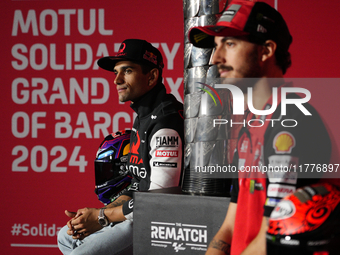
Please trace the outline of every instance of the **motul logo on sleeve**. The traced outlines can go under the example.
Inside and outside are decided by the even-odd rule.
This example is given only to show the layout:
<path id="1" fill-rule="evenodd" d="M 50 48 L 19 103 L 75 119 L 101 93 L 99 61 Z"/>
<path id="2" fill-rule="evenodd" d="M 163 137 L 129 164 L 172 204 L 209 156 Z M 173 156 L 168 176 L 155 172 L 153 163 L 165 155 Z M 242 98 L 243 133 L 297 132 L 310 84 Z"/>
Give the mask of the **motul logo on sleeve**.
<path id="1" fill-rule="evenodd" d="M 178 157 L 178 151 L 170 150 L 156 150 L 156 157 Z"/>

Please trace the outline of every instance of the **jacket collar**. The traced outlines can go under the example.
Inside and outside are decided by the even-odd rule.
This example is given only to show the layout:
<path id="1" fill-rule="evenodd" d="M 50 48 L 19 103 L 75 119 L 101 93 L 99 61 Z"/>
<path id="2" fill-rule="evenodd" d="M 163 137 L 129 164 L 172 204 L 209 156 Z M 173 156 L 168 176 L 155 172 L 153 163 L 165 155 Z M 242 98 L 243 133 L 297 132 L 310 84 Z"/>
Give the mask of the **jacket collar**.
<path id="1" fill-rule="evenodd" d="M 133 103 L 130 104 L 130 106 L 137 114 L 140 118 L 148 115 L 161 103 L 163 98 L 166 93 L 166 90 L 164 84 L 160 83 L 153 88 L 148 92 L 142 96 L 137 100 Z"/>

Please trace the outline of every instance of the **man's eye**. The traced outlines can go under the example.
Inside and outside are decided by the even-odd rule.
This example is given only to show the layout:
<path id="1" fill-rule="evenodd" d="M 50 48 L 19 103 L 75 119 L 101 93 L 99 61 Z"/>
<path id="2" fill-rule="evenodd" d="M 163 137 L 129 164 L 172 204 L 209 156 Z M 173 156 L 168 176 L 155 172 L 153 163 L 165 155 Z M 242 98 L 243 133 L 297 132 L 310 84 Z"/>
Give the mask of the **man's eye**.
<path id="1" fill-rule="evenodd" d="M 127 74 L 129 74 L 133 71 L 130 69 L 126 69 L 125 72 Z"/>
<path id="2" fill-rule="evenodd" d="M 226 42 L 226 45 L 230 47 L 236 45 L 232 42 Z"/>

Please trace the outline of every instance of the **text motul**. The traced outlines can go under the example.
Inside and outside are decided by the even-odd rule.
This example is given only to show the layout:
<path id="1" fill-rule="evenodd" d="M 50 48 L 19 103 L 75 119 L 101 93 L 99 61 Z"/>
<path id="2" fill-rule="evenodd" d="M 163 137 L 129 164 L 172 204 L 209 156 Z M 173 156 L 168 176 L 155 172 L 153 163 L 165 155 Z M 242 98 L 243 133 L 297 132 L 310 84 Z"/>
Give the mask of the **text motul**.
<path id="1" fill-rule="evenodd" d="M 168 150 L 156 150 L 156 157 L 178 157 L 178 151 Z"/>

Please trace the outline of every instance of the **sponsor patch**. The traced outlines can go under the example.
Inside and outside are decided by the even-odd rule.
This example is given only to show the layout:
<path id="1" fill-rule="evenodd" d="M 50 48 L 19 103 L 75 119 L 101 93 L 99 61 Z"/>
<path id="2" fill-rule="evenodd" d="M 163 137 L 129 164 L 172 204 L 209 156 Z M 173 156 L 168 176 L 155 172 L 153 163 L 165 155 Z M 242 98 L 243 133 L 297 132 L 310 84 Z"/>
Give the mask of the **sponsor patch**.
<path id="1" fill-rule="evenodd" d="M 274 172 L 268 171 L 267 173 L 269 180 L 270 183 L 279 183 L 292 184 L 296 184 L 297 182 L 298 173 L 296 172 L 278 172 L 272 171 Z"/>
<path id="2" fill-rule="evenodd" d="M 292 170 L 294 170 L 293 166 L 298 166 L 299 160 L 299 158 L 294 156 L 288 155 L 273 155 L 268 157 L 270 166 L 277 167 L 291 167 Z"/>
<path id="3" fill-rule="evenodd" d="M 262 26 L 263 25 L 258 24 L 257 31 L 257 32 L 266 33 L 267 33 L 267 29 Z"/>
<path id="4" fill-rule="evenodd" d="M 156 65 L 157 65 L 157 57 L 154 53 L 147 51 L 145 51 L 145 55 L 144 53 L 143 58 L 151 62 Z"/>
<path id="5" fill-rule="evenodd" d="M 158 136 L 160 137 L 156 137 L 156 147 L 178 147 L 179 143 L 179 137 L 177 136 Z"/>
<path id="6" fill-rule="evenodd" d="M 117 56 L 124 56 L 127 54 L 124 52 L 126 45 L 125 43 L 122 43 L 118 52 L 116 55 Z"/>
<path id="7" fill-rule="evenodd" d="M 238 169 L 242 169 L 240 168 L 244 167 L 245 163 L 246 160 L 241 158 L 239 158 L 238 163 Z"/>
<path id="8" fill-rule="evenodd" d="M 267 196 L 270 197 L 278 197 L 282 198 L 290 194 L 295 192 L 296 188 L 292 186 L 287 185 L 275 184 L 269 184 L 268 187 Z"/>
<path id="9" fill-rule="evenodd" d="M 281 244 L 289 245 L 293 246 L 297 246 L 300 245 L 300 241 L 298 240 L 293 239 L 287 240 L 283 238 L 281 238 L 280 241 Z M 312 253 L 316 255 L 318 253 Z M 324 255 L 326 255 L 325 253 Z"/>
<path id="10" fill-rule="evenodd" d="M 283 200 L 279 202 L 272 212 L 270 216 L 271 219 L 276 220 L 280 220 L 288 218 L 295 214 L 296 209 L 294 204 L 289 200 Z"/>
<path id="11" fill-rule="evenodd" d="M 258 149 L 256 149 L 254 156 L 254 161 L 255 161 L 259 158 L 260 154 L 260 150 Z"/>
<path id="12" fill-rule="evenodd" d="M 197 43 L 207 38 L 209 35 L 208 35 L 204 33 L 197 33 L 199 34 L 195 34 L 194 37 L 195 42 Z"/>
<path id="13" fill-rule="evenodd" d="M 255 190 L 262 191 L 260 190 L 264 190 L 262 183 L 256 182 L 256 180 L 250 180 L 250 192 L 251 194 L 254 193 Z"/>
<path id="14" fill-rule="evenodd" d="M 240 152 L 247 152 L 248 146 L 248 140 L 244 140 L 242 143 L 240 150 Z"/>
<path id="15" fill-rule="evenodd" d="M 295 147 L 296 143 L 294 136 L 291 133 L 284 131 L 279 133 L 275 136 L 273 143 L 273 147 L 276 153 L 280 154 L 287 153 L 291 153 L 292 149 Z"/>
<path id="16" fill-rule="evenodd" d="M 219 20 L 220 23 L 222 21 L 231 22 L 234 17 L 241 7 L 241 5 L 237 4 L 233 4 L 225 11 L 224 11 L 220 19 Z"/>
<path id="17" fill-rule="evenodd" d="M 164 167 L 177 168 L 177 163 L 175 162 L 153 162 L 153 166 L 156 167 Z"/>
<path id="18" fill-rule="evenodd" d="M 277 182 L 291 184 L 296 184 L 297 180 L 297 176 L 298 174 L 295 170 L 298 165 L 299 161 L 299 159 L 300 158 L 289 155 L 273 155 L 268 157 L 269 161 L 268 170 L 267 175 L 268 173 L 269 181 L 272 182 Z"/>
<path id="19" fill-rule="evenodd" d="M 267 198 L 265 204 L 267 206 L 275 207 L 281 200 L 279 199 L 271 198 Z"/>
<path id="20" fill-rule="evenodd" d="M 130 152 L 133 154 L 139 155 L 138 148 L 139 150 L 140 144 L 140 138 L 138 130 L 136 134 L 137 140 L 138 141 L 134 141 L 130 144 L 132 144 L 130 148 Z"/>
<path id="21" fill-rule="evenodd" d="M 155 156 L 158 157 L 178 157 L 178 151 L 174 150 L 156 150 Z"/>
<path id="22" fill-rule="evenodd" d="M 223 15 L 234 15 L 235 13 L 235 11 L 233 10 L 228 10 L 224 12 Z"/>

